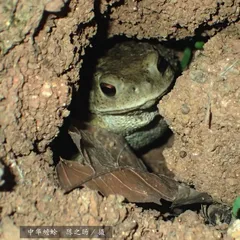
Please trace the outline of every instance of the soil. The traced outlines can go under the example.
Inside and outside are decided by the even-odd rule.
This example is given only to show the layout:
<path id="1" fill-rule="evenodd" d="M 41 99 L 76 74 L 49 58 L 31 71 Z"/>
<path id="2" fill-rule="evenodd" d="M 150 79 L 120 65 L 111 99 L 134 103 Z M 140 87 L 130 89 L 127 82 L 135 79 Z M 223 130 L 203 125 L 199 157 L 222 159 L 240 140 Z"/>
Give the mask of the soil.
<path id="1" fill-rule="evenodd" d="M 60 187 L 55 172 L 56 157 L 50 145 L 58 135 L 70 112 L 71 102 L 75 93 L 87 79 L 80 79 L 80 71 L 86 51 L 93 45 L 110 37 L 123 35 L 129 38 L 162 40 L 167 41 L 185 40 L 195 35 L 208 38 L 203 50 L 196 51 L 190 66 L 176 81 L 173 90 L 159 102 L 159 113 L 164 116 L 174 134 L 173 145 L 164 149 L 161 163 L 154 163 L 158 158 L 160 149 L 153 150 L 144 157 L 155 167 L 155 171 L 161 172 L 163 165 L 176 180 L 188 183 L 198 190 L 211 194 L 216 201 L 231 205 L 234 199 L 240 195 L 240 145 L 240 113 L 239 109 L 240 87 L 239 77 L 240 73 L 240 29 L 239 14 L 240 4 L 239 0 L 215 1 L 208 0 L 202 1 L 191 0 L 171 1 L 152 1 L 148 0 L 132 1 L 111 0 L 107 1 L 63 1 L 59 0 L 45 1 L 8 1 L 0 3 L 0 154 L 0 221 L 0 239 L 19 239 L 19 226 L 68 226 L 72 225 L 79 226 L 113 226 L 113 239 L 234 239 L 226 234 L 227 226 L 211 226 L 204 223 L 204 219 L 195 212 L 188 210 L 181 214 L 172 221 L 167 221 L 161 211 L 141 207 L 131 203 L 126 203 L 122 196 L 103 197 L 98 193 L 85 188 L 74 190 L 66 195 Z"/>
<path id="2" fill-rule="evenodd" d="M 206 43 L 203 51 L 197 51 L 191 64 L 188 70 L 184 72 L 182 76 L 178 78 L 173 90 L 160 102 L 159 106 L 160 112 L 166 119 L 175 135 L 174 143 L 172 148 L 167 148 L 164 152 L 167 168 L 172 171 L 178 180 L 192 184 L 200 191 L 207 192 L 211 195 L 218 201 L 231 204 L 240 192 L 239 179 L 240 181 L 240 148 L 239 144 L 240 138 L 239 130 L 240 126 L 239 98 L 240 90 L 239 76 L 240 70 L 240 41 L 230 34 L 223 33 L 218 34 Z"/>

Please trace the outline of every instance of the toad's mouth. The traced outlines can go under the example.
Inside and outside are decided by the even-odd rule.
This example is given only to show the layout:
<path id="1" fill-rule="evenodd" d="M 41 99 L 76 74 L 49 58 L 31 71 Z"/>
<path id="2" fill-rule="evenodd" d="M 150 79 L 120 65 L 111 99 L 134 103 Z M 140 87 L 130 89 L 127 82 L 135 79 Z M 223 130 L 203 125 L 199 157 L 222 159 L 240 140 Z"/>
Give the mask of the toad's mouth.
<path id="1" fill-rule="evenodd" d="M 119 112 L 119 111 L 112 115 L 116 115 L 124 113 L 128 115 L 142 115 L 144 113 L 149 113 L 158 112 L 157 104 L 159 100 L 153 100 L 155 101 L 145 103 L 145 104 L 141 106 L 136 108 L 128 109 L 128 111 L 123 112 Z"/>
<path id="2" fill-rule="evenodd" d="M 162 93 L 162 95 L 156 98 L 150 100 L 140 105 L 134 106 L 135 107 L 130 107 L 123 109 L 118 109 L 114 110 L 106 111 L 99 110 L 95 112 L 95 114 L 104 115 L 121 115 L 125 114 L 130 115 L 140 115 L 144 112 L 154 112 L 158 110 L 157 107 L 157 105 L 159 101 L 163 95 Z"/>

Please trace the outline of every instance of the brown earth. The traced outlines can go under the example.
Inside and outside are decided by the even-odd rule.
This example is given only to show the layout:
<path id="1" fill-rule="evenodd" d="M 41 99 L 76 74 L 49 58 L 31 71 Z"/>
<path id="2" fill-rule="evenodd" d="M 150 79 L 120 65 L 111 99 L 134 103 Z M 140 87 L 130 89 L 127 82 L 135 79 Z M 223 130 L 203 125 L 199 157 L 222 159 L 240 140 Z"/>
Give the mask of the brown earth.
<path id="1" fill-rule="evenodd" d="M 159 104 L 160 113 L 164 116 L 175 134 L 175 140 L 172 148 L 168 148 L 164 153 L 166 160 L 166 164 L 169 170 L 173 171 L 177 179 L 194 185 L 198 190 L 207 192 L 213 196 L 216 200 L 231 204 L 240 192 L 240 136 L 239 132 L 240 126 L 240 84 L 239 80 L 240 72 L 240 40 L 229 32 L 224 32 L 218 34 L 206 43 L 204 47 L 204 51 L 196 52 L 190 67 L 182 76 L 178 78 L 173 90 Z"/>
<path id="2" fill-rule="evenodd" d="M 63 1 L 59 0 L 25 1 L 11 1 L 0 2 L 0 125 L 1 193 L 0 198 L 1 214 L 0 237 L 4 239 L 19 239 L 19 225 L 110 225 L 114 227 L 114 239 L 232 239 L 218 228 L 205 225 L 202 218 L 194 212 L 188 211 L 175 218 L 174 222 L 164 221 L 161 213 L 155 210 L 145 210 L 132 204 L 123 202 L 122 196 L 111 196 L 104 198 L 97 193 L 87 189 L 77 190 L 65 195 L 59 187 L 55 173 L 52 151 L 48 146 L 58 134 L 64 120 L 69 114 L 68 108 L 72 98 L 72 93 L 81 87 L 79 72 L 86 49 L 91 43 L 96 33 L 109 36 L 124 35 L 130 38 L 147 39 L 152 38 L 160 40 L 181 39 L 198 34 L 211 37 L 201 52 L 197 51 L 189 69 L 178 78 L 172 91 L 159 104 L 160 112 L 166 119 L 175 135 L 173 146 L 164 150 L 165 164 L 176 179 L 194 185 L 198 190 L 210 193 L 217 200 L 231 205 L 234 198 L 240 195 L 240 146 L 240 112 L 239 108 L 240 90 L 239 76 L 240 72 L 240 31 L 239 20 L 240 0 L 216 1 L 207 0 L 203 1 L 190 0 L 172 1 L 131 0 L 127 1 Z"/>

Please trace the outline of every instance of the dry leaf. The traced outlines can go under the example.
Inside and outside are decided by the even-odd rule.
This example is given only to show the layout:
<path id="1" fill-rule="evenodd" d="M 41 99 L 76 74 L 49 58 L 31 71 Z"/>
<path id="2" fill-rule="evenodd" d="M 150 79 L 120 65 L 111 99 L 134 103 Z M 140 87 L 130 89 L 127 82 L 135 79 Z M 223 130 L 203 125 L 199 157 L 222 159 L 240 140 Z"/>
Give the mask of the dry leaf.
<path id="1" fill-rule="evenodd" d="M 145 166 L 141 160 L 137 158 L 128 145 L 125 139 L 118 135 L 100 128 L 93 127 L 83 123 L 74 121 L 71 127 L 69 133 L 74 143 L 77 147 L 79 151 L 79 155 L 75 161 L 65 160 L 62 159 L 57 166 L 57 171 L 62 188 L 68 191 L 81 186 L 86 186 L 101 193 L 106 196 L 113 194 L 119 194 L 124 196 L 129 202 L 153 202 L 159 204 L 161 199 L 173 202 L 173 205 L 181 205 L 199 202 L 211 202 L 212 200 L 208 194 L 198 192 L 186 185 L 178 182 L 164 175 L 157 175 L 148 172 Z"/>

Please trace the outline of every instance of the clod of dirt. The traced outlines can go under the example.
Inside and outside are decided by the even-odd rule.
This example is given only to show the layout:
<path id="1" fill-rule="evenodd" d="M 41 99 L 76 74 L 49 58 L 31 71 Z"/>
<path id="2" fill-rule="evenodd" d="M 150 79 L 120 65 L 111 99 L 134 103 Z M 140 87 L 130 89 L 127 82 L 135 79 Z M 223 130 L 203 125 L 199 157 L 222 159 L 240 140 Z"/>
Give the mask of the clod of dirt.
<path id="1" fill-rule="evenodd" d="M 173 147 L 165 150 L 164 155 L 166 159 L 166 165 L 175 175 L 178 180 L 193 184 L 200 191 L 207 192 L 215 198 L 215 200 L 231 204 L 236 197 L 240 194 L 240 144 L 240 136 L 239 132 L 240 126 L 240 112 L 239 108 L 240 86 L 239 78 L 240 74 L 240 40 L 228 34 L 221 33 L 209 40 L 204 47 L 204 51 L 197 51 L 195 57 L 188 70 L 184 72 L 182 76 L 178 78 L 174 89 L 160 102 L 159 106 L 160 114 L 162 114 L 175 134 L 175 139 Z M 184 157 L 180 154 L 184 151 Z"/>
<path id="2" fill-rule="evenodd" d="M 110 17 L 110 26 L 109 33 L 111 36 L 124 34 L 129 37 L 135 36 L 139 39 L 154 38 L 161 40 L 169 38 L 183 39 L 190 36 L 195 36 L 196 33 L 201 32 L 205 35 L 211 36 L 228 22 L 233 22 L 239 19 L 239 2 L 230 0 L 228 1 L 218 1 L 206 0 L 202 1 L 194 0 L 171 1 L 159 0 L 161 1 L 144 0 L 140 1 L 136 0 L 128 0 L 123 4 L 119 4 L 113 8 Z"/>

